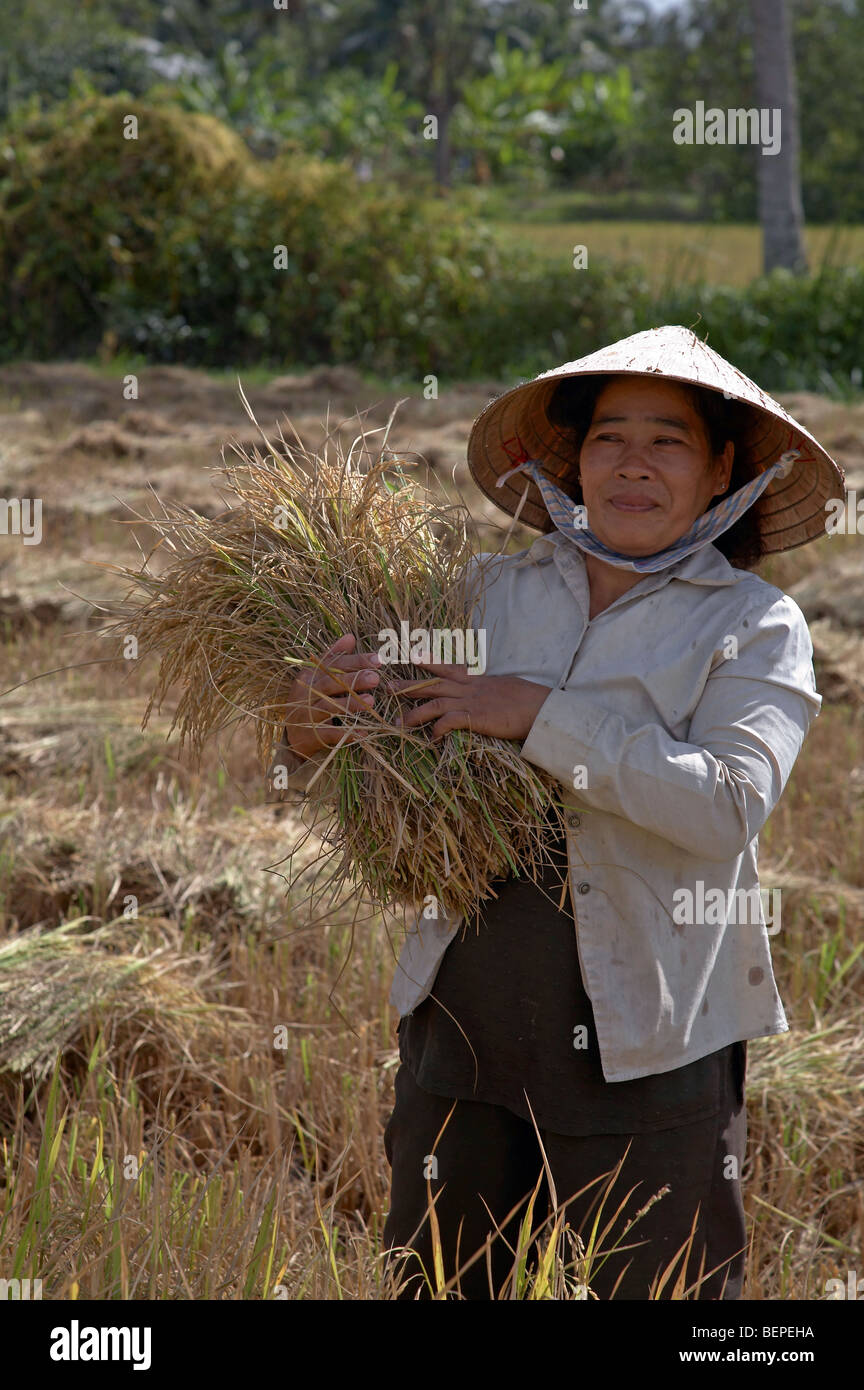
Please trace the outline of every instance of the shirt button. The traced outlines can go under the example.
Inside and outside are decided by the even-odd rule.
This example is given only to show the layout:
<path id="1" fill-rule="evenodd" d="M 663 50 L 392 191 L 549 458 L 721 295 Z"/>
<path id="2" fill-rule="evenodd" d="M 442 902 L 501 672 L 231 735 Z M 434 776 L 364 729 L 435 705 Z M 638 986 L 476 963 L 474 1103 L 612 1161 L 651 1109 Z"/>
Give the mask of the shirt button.
<path id="1" fill-rule="evenodd" d="M 575 829 L 581 825 L 581 816 L 577 814 L 572 814 L 567 817 L 567 822 L 568 826 Z"/>
<path id="2" fill-rule="evenodd" d="M 590 890 L 590 884 L 587 882 L 580 882 L 577 886 L 577 891 L 581 894 L 587 894 Z"/>

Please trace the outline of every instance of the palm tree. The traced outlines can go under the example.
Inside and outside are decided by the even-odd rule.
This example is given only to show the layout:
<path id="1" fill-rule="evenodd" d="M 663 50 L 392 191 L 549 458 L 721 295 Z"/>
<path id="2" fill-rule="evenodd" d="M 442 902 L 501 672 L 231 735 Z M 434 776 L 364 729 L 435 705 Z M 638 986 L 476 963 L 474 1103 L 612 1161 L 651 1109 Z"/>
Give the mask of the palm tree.
<path id="1" fill-rule="evenodd" d="M 778 108 L 781 113 L 781 140 L 778 154 L 757 154 L 759 209 L 763 238 L 763 264 L 766 272 L 780 266 L 796 272 L 807 272 L 807 261 L 803 235 L 804 218 L 800 182 L 799 153 L 800 145 L 796 78 L 791 31 L 786 0 L 751 0 L 753 24 L 757 106 L 772 112 Z"/>
<path id="2" fill-rule="evenodd" d="M 411 90 L 428 103 L 428 110 L 437 120 L 437 134 L 435 148 L 435 177 L 440 190 L 446 189 L 451 183 L 451 151 L 450 128 L 453 111 L 460 97 L 464 83 L 475 69 L 480 57 L 489 47 L 489 10 L 480 0 L 402 0 L 396 13 L 403 42 L 403 57 L 412 80 Z"/>

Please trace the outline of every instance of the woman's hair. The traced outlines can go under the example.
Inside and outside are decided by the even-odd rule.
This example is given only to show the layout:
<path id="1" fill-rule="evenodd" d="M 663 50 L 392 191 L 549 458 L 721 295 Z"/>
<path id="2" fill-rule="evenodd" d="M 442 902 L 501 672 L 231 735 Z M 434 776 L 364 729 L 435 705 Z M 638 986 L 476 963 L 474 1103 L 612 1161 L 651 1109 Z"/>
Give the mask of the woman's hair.
<path id="1" fill-rule="evenodd" d="M 729 439 L 734 443 L 734 455 L 729 484 L 724 494 L 711 499 L 709 509 L 760 474 L 752 463 L 744 442 L 753 422 L 752 412 L 745 404 L 726 399 L 718 392 L 683 382 L 668 382 L 685 392 L 704 424 L 713 456 L 720 454 Z M 599 374 L 591 376 L 562 379 L 547 405 L 548 419 L 568 436 L 577 458 L 591 423 L 596 402 L 603 389 L 616 378 L 615 374 Z M 735 568 L 752 569 L 765 554 L 759 522 L 761 497 L 748 508 L 736 522 L 712 542 Z M 581 485 L 575 480 L 575 469 L 573 477 L 563 480 L 569 495 L 579 504 L 583 501 Z M 550 518 L 543 529 L 550 532 L 554 526 Z"/>

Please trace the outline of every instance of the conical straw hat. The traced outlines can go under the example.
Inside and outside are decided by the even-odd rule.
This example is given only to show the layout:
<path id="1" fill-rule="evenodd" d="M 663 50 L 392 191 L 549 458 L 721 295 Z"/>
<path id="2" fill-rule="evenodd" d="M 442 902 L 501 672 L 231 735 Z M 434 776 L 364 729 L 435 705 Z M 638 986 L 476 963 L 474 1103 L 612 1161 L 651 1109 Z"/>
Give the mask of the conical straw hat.
<path id="1" fill-rule="evenodd" d="M 791 549 L 826 534 L 826 503 L 833 498 L 846 502 L 844 472 L 804 427 L 794 420 L 780 404 L 684 326 L 664 326 L 632 335 L 575 361 L 564 364 L 500 395 L 483 410 L 472 427 L 467 448 L 470 471 L 484 494 L 510 514 L 515 514 L 528 484 L 527 496 L 518 516 L 528 526 L 542 531 L 549 518 L 536 484 L 518 471 L 497 488 L 496 479 L 530 458 L 538 460 L 544 473 L 567 493 L 574 496 L 576 456 L 565 429 L 551 422 L 546 409 L 561 379 L 609 373 L 658 376 L 711 389 L 753 408 L 753 423 L 742 444 L 754 467 L 760 472 L 793 448 L 800 452 L 786 476 L 774 478 L 761 497 L 759 511 L 763 549 L 767 553 Z"/>

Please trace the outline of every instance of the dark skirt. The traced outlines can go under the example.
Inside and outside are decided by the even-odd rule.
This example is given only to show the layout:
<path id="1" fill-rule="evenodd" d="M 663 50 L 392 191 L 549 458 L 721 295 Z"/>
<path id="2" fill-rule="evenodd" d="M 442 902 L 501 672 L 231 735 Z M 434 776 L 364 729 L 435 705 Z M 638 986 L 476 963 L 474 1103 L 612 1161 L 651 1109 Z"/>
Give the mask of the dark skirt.
<path id="1" fill-rule="evenodd" d="M 430 1193 L 435 1205 L 446 1279 L 462 1267 L 461 1296 L 486 1300 L 505 1288 L 525 1204 L 540 1180 L 534 1223 L 552 1203 L 543 1154 L 570 1227 L 587 1239 L 605 1183 L 599 1179 L 624 1163 L 604 1206 L 604 1223 L 624 1201 L 590 1274 L 591 1293 L 602 1299 L 648 1299 L 662 1271 L 686 1261 L 685 1285 L 701 1268 L 707 1277 L 695 1297 L 737 1299 L 742 1293 L 746 1232 L 739 1177 L 747 1140 L 743 1089 L 747 1046 L 742 1041 L 669 1072 L 623 1082 L 607 1082 L 603 1075 L 591 1003 L 584 986 L 569 895 L 561 895 L 566 873 L 566 846 L 557 845 L 556 862 L 539 885 L 516 879 L 502 880 L 477 929 L 469 925 L 447 948 L 430 996 L 400 1023 L 395 1103 L 385 1134 L 385 1149 L 392 1168 L 391 1204 L 384 1230 L 384 1248 L 409 1252 L 404 1266 L 397 1257 L 394 1268 L 408 1276 L 399 1298 L 428 1297 L 428 1282 L 413 1276 L 419 1259 L 427 1273 L 433 1269 L 433 1245 L 428 1214 Z M 487 1241 L 491 1249 L 465 1268 Z M 659 1296 L 673 1296 L 674 1276 Z M 621 1236 L 628 1221 L 636 1219 L 630 1236 Z M 543 1149 L 530 1120 L 533 1111 Z"/>
<path id="2" fill-rule="evenodd" d="M 399 1299 L 426 1298 L 434 1285 L 435 1249 L 428 1208 L 434 1203 L 445 1280 L 456 1278 L 462 1297 L 473 1300 L 506 1297 L 527 1204 L 537 1187 L 532 1229 L 538 1231 L 555 1203 L 572 1231 L 581 1234 L 586 1250 L 601 1202 L 599 1247 L 588 1271 L 571 1267 L 570 1274 L 588 1282 L 593 1296 L 603 1300 L 641 1300 L 673 1297 L 679 1277 L 690 1298 L 735 1300 L 742 1295 L 747 1235 L 739 1178 L 746 1147 L 746 1111 L 736 1098 L 731 1075 L 717 1115 L 652 1132 L 574 1137 L 541 1130 L 543 1150 L 532 1125 L 500 1106 L 446 1098 L 422 1091 L 403 1064 L 395 1078 L 395 1104 L 383 1138 L 392 1173 L 390 1208 L 382 1235 L 388 1266 L 402 1283 Z M 663 1272 L 674 1271 L 661 1290 Z"/>
<path id="3" fill-rule="evenodd" d="M 668 1128 L 717 1113 L 730 1071 L 741 1089 L 747 1045 L 738 1042 L 672 1071 L 623 1082 L 605 1081 L 591 1002 L 583 982 L 569 892 L 561 893 L 567 870 L 566 843 L 560 840 L 552 849 L 553 863 L 539 884 L 511 877 L 496 882 L 497 897 L 486 905 L 478 926 L 466 925 L 448 947 L 430 995 L 399 1026 L 399 1056 L 420 1087 L 431 1094 L 501 1106 L 528 1120 L 532 1112 L 539 1126 L 563 1135 L 632 1134 Z"/>

